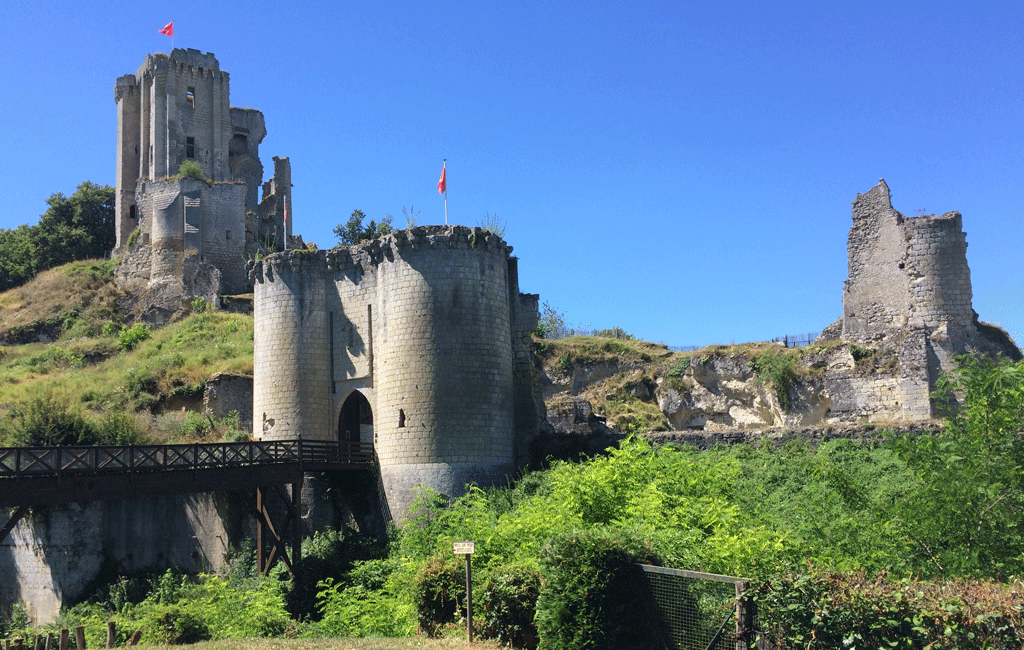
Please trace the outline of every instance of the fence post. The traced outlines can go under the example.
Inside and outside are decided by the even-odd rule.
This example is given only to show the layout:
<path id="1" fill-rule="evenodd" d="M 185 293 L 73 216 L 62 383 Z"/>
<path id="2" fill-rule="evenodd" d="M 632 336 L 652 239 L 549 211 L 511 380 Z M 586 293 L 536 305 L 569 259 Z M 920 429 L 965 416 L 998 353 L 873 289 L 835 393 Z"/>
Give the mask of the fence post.
<path id="1" fill-rule="evenodd" d="M 67 628 L 63 628 L 60 630 L 59 645 L 59 650 L 69 650 L 69 632 Z"/>
<path id="2" fill-rule="evenodd" d="M 115 623 L 112 619 L 107 624 L 106 649 L 111 649 L 115 647 L 116 643 L 116 632 Z"/>
<path id="3" fill-rule="evenodd" d="M 754 621 L 756 606 L 747 592 L 750 586 L 750 581 L 744 580 L 735 583 L 736 599 L 736 650 L 750 650 L 754 648 Z"/>
<path id="4" fill-rule="evenodd" d="M 77 626 L 75 629 L 76 640 L 77 650 L 86 650 L 86 644 L 84 626 Z"/>

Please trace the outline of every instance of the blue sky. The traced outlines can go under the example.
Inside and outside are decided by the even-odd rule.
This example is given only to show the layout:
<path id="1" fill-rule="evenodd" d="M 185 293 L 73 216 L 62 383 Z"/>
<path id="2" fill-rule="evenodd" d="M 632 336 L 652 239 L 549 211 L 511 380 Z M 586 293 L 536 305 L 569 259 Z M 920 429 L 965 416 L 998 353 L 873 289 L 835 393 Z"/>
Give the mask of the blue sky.
<path id="1" fill-rule="evenodd" d="M 390 213 L 404 227 L 403 207 L 416 206 L 419 225 L 444 223 L 444 203 L 435 190 L 443 158 L 448 160 L 450 222 L 477 226 L 488 213 L 508 223 L 506 237 L 520 259 L 520 290 L 539 294 L 572 322 L 597 328 L 619 326 L 642 338 L 677 345 L 741 342 L 818 331 L 840 316 L 851 202 L 885 177 L 896 208 L 908 216 L 957 210 L 963 214 L 977 312 L 1024 342 L 1024 276 L 1020 262 L 1024 223 L 1024 4 L 961 3 L 532 2 L 211 2 L 27 2 L 6 8 L 0 31 L 6 54 L 0 63 L 0 127 L 5 145 L 0 167 L 7 191 L 0 228 L 36 222 L 51 192 L 70 194 L 81 181 L 115 183 L 116 118 L 113 89 L 117 76 L 135 72 L 148 52 L 169 52 L 172 40 L 157 31 L 173 19 L 174 45 L 214 53 L 231 77 L 231 104 L 261 109 L 269 132 L 259 150 L 268 171 L 271 155 L 289 156 L 293 166 L 295 230 L 324 248 L 337 242 L 331 230 L 357 207 L 376 220 Z"/>

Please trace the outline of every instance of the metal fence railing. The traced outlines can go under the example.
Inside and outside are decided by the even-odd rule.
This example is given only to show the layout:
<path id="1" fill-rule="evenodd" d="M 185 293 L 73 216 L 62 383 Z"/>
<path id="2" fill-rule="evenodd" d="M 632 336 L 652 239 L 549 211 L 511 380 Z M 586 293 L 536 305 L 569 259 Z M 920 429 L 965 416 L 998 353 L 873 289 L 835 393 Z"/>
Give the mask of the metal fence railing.
<path id="1" fill-rule="evenodd" d="M 667 629 L 671 639 L 671 650 L 745 649 L 754 647 L 754 632 L 756 628 L 756 611 L 746 596 L 750 584 L 748 579 L 646 565 L 641 565 L 657 611 L 657 624 Z"/>

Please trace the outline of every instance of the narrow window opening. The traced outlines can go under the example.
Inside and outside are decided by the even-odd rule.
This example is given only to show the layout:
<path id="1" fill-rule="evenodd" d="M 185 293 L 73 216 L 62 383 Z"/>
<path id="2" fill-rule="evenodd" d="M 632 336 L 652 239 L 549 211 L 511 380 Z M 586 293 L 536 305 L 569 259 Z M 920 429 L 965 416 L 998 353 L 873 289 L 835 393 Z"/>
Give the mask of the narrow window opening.
<path id="1" fill-rule="evenodd" d="M 187 137 L 186 142 L 186 157 L 191 159 L 195 158 L 195 137 Z"/>
<path id="2" fill-rule="evenodd" d="M 135 204 L 129 206 L 129 218 L 132 219 L 136 219 L 137 217 L 137 208 Z"/>
<path id="3" fill-rule="evenodd" d="M 398 422 L 398 428 L 405 428 L 405 423 L 406 417 L 403 409 L 399 409 Z"/>
<path id="4" fill-rule="evenodd" d="M 231 232 L 230 230 L 226 230 L 225 238 L 226 240 L 230 240 L 231 238 Z"/>
<path id="5" fill-rule="evenodd" d="M 187 87 L 186 96 L 188 103 L 191 108 L 195 108 L 195 87 Z"/>

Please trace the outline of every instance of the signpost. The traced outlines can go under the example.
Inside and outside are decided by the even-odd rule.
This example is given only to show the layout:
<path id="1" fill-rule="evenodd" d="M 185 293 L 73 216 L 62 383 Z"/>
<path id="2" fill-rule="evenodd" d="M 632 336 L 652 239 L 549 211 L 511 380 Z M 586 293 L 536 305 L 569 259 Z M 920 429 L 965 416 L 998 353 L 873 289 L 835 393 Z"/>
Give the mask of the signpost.
<path id="1" fill-rule="evenodd" d="M 455 555 L 464 555 L 465 559 L 466 589 L 467 632 L 468 643 L 472 643 L 473 639 L 472 632 L 472 597 L 471 574 L 471 555 L 475 553 L 474 541 L 460 541 L 453 544 L 453 550 Z"/>

